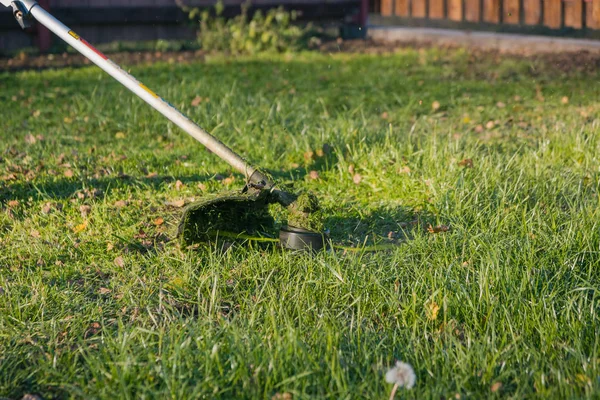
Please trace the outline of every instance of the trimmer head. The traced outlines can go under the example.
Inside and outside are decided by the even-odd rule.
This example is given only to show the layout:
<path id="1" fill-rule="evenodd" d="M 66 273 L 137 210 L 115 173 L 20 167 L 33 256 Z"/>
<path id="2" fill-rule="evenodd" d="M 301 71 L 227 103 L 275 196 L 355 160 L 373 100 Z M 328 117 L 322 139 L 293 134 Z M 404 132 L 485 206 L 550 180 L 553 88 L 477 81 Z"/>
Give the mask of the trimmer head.
<path id="1" fill-rule="evenodd" d="M 278 203 L 286 207 L 288 211 L 288 225 L 281 227 L 279 235 L 280 245 L 285 248 L 293 250 L 308 250 L 317 251 L 325 247 L 325 236 L 321 233 L 323 229 L 322 218 L 316 196 L 310 193 L 303 193 L 298 196 L 278 189 L 270 189 L 247 187 L 241 192 L 232 192 L 209 197 L 191 204 L 185 209 L 179 227 L 179 234 L 185 244 L 190 244 L 201 242 L 209 242 L 220 236 L 229 237 L 240 234 L 251 235 L 260 232 L 274 231 L 274 220 L 269 211 L 269 204 Z"/>

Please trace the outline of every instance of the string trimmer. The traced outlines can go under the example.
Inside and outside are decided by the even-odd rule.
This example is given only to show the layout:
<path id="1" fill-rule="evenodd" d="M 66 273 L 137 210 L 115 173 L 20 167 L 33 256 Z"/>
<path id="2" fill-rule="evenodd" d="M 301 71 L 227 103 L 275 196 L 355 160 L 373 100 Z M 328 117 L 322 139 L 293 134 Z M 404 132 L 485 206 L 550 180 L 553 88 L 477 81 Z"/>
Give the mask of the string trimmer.
<path id="1" fill-rule="evenodd" d="M 246 186 L 239 192 L 206 199 L 187 205 L 179 226 L 179 233 L 185 243 L 189 243 L 213 240 L 220 232 L 232 235 L 250 233 L 272 227 L 274 222 L 268 211 L 269 204 L 277 203 L 288 209 L 288 225 L 282 227 L 279 236 L 281 244 L 285 248 L 318 250 L 324 246 L 323 227 L 318 202 L 315 196 L 309 193 L 294 194 L 284 190 L 275 184 L 269 176 L 254 167 L 216 138 L 197 125 L 176 108 L 121 68 L 93 46 L 46 11 L 33 0 L 0 0 L 0 4 L 13 9 L 13 14 L 23 29 L 29 26 L 32 18 L 47 28 L 155 109 L 245 176 Z"/>

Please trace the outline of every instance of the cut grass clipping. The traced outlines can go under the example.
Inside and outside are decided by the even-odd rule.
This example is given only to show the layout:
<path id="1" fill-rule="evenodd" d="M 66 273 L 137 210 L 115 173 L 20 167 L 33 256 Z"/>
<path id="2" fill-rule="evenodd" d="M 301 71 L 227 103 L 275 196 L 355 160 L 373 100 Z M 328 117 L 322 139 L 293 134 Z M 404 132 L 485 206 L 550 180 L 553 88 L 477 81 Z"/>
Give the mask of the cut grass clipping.
<path id="1" fill-rule="evenodd" d="M 600 135 L 600 81 L 596 74 L 557 73 L 555 67 L 532 61 L 451 51 L 405 49 L 382 55 L 293 53 L 279 56 L 210 57 L 204 62 L 176 62 L 132 67 L 132 73 L 241 154 L 285 184 L 294 182 L 294 193 L 313 192 L 319 200 L 324 224 L 334 242 L 357 251 L 334 250 L 304 256 L 251 242 L 224 252 L 216 245 L 189 247 L 174 239 L 184 207 L 209 196 L 243 187 L 243 177 L 94 67 L 12 73 L 0 72 L 0 349 L 0 397 L 19 399 L 26 393 L 52 398 L 300 399 L 387 398 L 396 384 L 396 398 L 595 398 L 600 391 L 600 256 Z M 386 374 L 399 360 L 412 367 L 407 371 L 386 382 Z M 271 211 L 277 224 L 288 219 L 286 210 L 274 205 Z M 363 250 L 380 244 L 391 250 L 367 253 Z"/>

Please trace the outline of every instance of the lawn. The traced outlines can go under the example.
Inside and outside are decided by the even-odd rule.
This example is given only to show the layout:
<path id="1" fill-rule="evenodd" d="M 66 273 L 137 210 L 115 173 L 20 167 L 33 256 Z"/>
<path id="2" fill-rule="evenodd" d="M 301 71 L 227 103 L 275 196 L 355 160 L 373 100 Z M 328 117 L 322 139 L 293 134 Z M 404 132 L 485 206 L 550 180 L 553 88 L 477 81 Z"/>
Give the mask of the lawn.
<path id="1" fill-rule="evenodd" d="M 130 67 L 134 75 L 247 158 L 297 189 L 310 189 L 320 198 L 333 243 L 354 249 L 299 255 L 254 241 L 222 252 L 216 245 L 182 246 L 175 236 L 183 205 L 208 193 L 242 188 L 244 178 L 95 67 L 0 73 L 0 373 L 0 396 L 15 398 L 34 392 L 45 398 L 274 398 L 387 398 L 392 388 L 383 377 L 397 359 L 412 364 L 418 378 L 412 391 L 400 389 L 396 398 L 598 398 L 600 394 L 600 134 L 600 82 L 597 74 L 558 71 L 540 61 L 455 51 L 403 49 L 385 55 L 304 53 L 240 58 L 213 56 L 202 62 L 168 62 Z M 362 247 L 376 244 L 383 250 L 371 252 Z"/>

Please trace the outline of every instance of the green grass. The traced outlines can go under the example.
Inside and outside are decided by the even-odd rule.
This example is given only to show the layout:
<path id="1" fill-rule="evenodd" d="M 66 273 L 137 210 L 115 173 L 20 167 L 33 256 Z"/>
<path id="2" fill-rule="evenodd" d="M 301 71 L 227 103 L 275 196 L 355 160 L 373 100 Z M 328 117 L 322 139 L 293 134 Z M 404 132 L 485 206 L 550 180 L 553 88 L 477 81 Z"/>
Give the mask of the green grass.
<path id="1" fill-rule="evenodd" d="M 561 74 L 537 62 L 488 56 L 474 58 L 464 51 L 404 50 L 383 56 L 306 54 L 232 59 L 215 57 L 205 63 L 138 66 L 130 69 L 141 80 L 246 157 L 297 188 L 313 190 L 321 200 L 334 241 L 346 245 L 398 242 L 394 251 L 321 253 L 313 257 L 250 244 L 223 253 L 214 247 L 183 248 L 174 237 L 181 210 L 174 201 L 198 198 L 205 192 L 242 187 L 242 179 L 219 181 L 216 176 L 230 177 L 232 169 L 94 67 L 38 72 L 0 73 L 0 396 L 18 398 L 25 393 L 39 393 L 45 398 L 268 398 L 290 392 L 294 398 L 387 398 L 392 387 L 382 377 L 397 358 L 412 364 L 417 374 L 416 388 L 398 393 L 401 398 L 600 398 L 600 222 L 598 193 L 600 188 L 599 84 L 598 75 Z M 451 227 L 448 232 L 428 233 L 427 225 Z M 211 99 L 191 107 L 195 96 Z"/>

